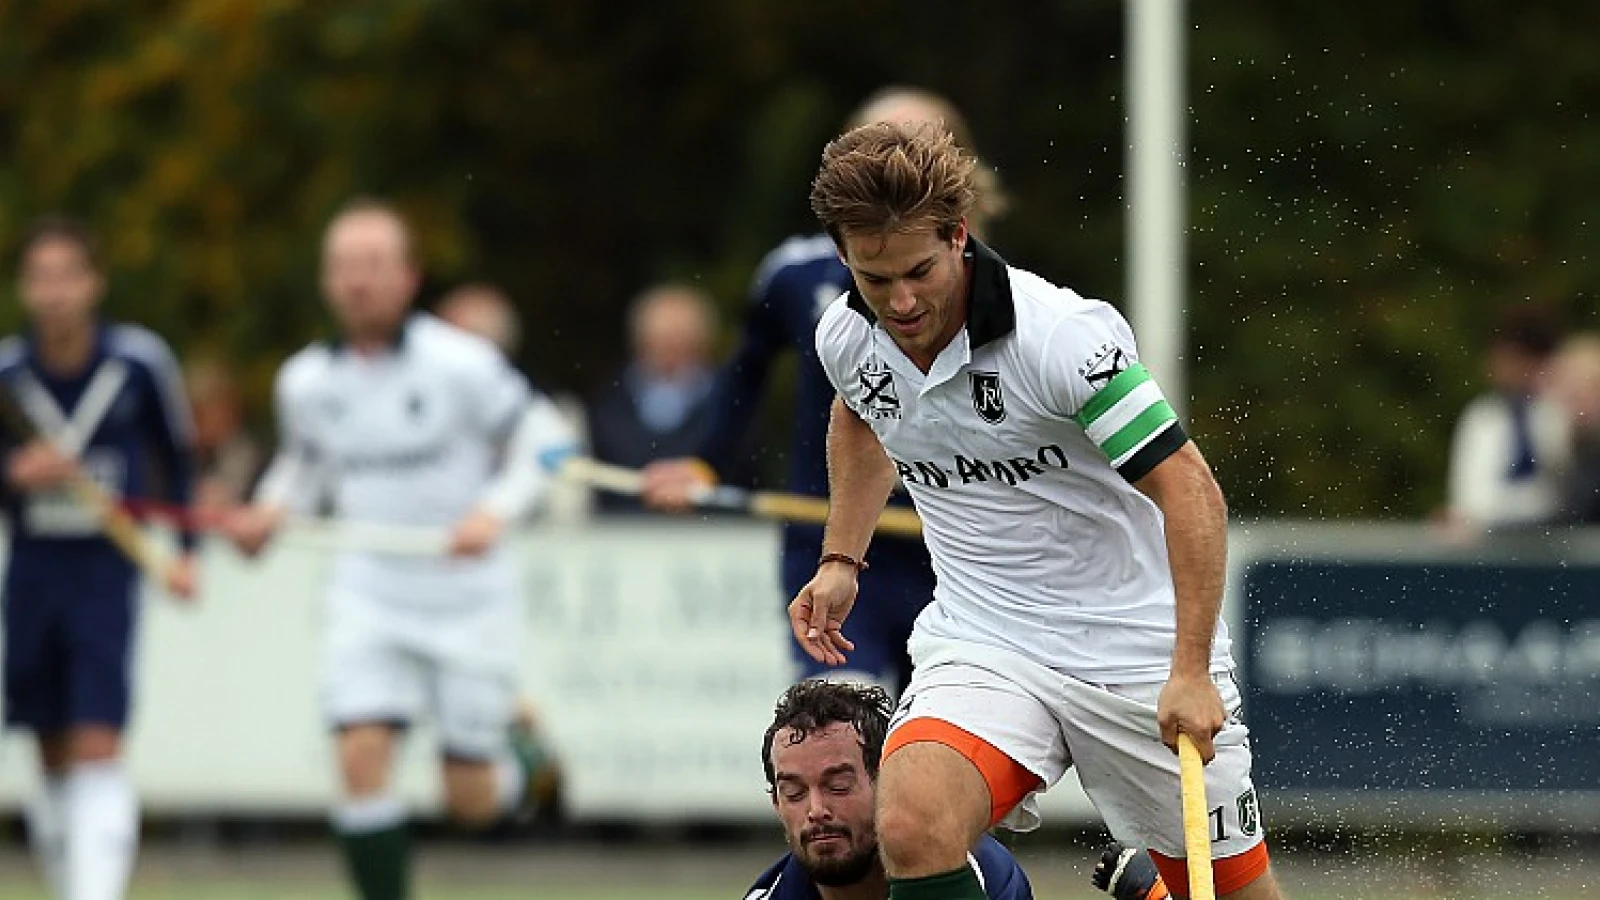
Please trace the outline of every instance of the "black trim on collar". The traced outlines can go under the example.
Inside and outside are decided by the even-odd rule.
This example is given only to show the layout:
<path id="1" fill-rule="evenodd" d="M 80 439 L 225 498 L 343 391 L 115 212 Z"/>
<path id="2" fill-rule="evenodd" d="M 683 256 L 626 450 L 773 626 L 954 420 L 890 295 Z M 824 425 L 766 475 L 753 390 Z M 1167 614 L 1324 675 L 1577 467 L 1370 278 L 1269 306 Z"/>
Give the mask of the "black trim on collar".
<path id="1" fill-rule="evenodd" d="M 404 350 L 406 344 L 408 332 L 420 314 L 414 311 L 407 313 L 396 332 L 388 342 L 388 348 L 392 351 L 398 353 Z M 323 341 L 330 352 L 338 353 L 348 349 L 348 344 L 344 336 L 338 332 Z"/>
<path id="2" fill-rule="evenodd" d="M 967 323 L 970 346 L 976 349 L 1011 333 L 1016 327 L 1015 303 L 1005 260 L 970 234 L 962 256 L 972 261 L 971 280 Z M 876 324 L 876 317 L 859 292 L 852 277 L 847 306 L 865 318 L 869 324 Z"/>

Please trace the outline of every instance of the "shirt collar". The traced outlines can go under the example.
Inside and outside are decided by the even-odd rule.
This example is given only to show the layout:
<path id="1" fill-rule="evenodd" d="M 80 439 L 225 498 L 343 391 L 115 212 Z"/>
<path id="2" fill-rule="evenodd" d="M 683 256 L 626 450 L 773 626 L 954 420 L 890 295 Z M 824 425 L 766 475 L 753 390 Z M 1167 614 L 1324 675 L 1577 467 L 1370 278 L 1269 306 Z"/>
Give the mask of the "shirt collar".
<path id="1" fill-rule="evenodd" d="M 91 370 L 105 357 L 109 354 L 109 324 L 103 319 L 97 317 L 93 324 L 94 336 L 93 349 L 86 371 Z M 30 324 L 26 324 L 21 331 L 26 358 L 37 368 L 43 369 L 38 360 L 38 342 L 36 329 Z"/>
<path id="2" fill-rule="evenodd" d="M 778 887 L 784 877 L 788 877 L 791 884 L 796 886 L 801 895 L 810 900 L 814 898 L 820 900 L 820 891 L 798 859 L 791 852 L 778 878 L 774 880 L 773 888 Z M 794 888 L 785 893 L 794 894 Z"/>
<path id="3" fill-rule="evenodd" d="M 967 330 L 971 348 L 975 350 L 1011 333 L 1015 328 L 1016 316 L 1007 263 L 993 250 L 969 235 L 963 251 L 964 259 L 970 260 L 972 265 L 969 301 L 967 309 Z M 876 325 L 876 319 L 851 278 L 848 306 L 872 324 Z"/>
<path id="4" fill-rule="evenodd" d="M 394 334 L 389 341 L 387 347 L 390 351 L 397 354 L 403 351 L 406 347 L 408 333 L 417 320 L 421 313 L 414 311 L 407 314 Z M 327 340 L 326 344 L 330 351 L 337 354 L 348 350 L 349 346 L 343 334 L 336 333 Z"/>

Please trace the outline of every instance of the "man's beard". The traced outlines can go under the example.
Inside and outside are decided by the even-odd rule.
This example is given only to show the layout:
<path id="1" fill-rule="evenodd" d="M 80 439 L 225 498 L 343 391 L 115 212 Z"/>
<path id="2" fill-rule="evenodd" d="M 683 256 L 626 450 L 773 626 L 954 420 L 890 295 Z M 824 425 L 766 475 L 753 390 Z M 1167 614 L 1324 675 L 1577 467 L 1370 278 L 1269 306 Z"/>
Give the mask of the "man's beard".
<path id="1" fill-rule="evenodd" d="M 830 887 L 842 887 L 855 884 L 866 878 L 878 863 L 878 849 L 875 842 L 861 848 L 856 848 L 844 856 L 831 856 L 820 859 L 805 852 L 795 854 L 800 863 L 815 884 Z"/>

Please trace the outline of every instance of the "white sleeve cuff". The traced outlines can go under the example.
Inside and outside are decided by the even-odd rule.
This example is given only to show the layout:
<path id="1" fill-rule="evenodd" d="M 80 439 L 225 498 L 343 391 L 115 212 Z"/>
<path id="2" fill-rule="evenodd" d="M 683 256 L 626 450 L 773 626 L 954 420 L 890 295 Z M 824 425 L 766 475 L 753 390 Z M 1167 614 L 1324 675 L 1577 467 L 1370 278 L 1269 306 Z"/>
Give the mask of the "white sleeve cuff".
<path id="1" fill-rule="evenodd" d="M 505 447 L 502 464 L 480 502 L 480 507 L 504 522 L 520 520 L 530 514 L 547 495 L 553 479 L 566 458 L 576 453 L 576 442 L 570 430 L 553 405 L 539 397 L 524 411 Z"/>

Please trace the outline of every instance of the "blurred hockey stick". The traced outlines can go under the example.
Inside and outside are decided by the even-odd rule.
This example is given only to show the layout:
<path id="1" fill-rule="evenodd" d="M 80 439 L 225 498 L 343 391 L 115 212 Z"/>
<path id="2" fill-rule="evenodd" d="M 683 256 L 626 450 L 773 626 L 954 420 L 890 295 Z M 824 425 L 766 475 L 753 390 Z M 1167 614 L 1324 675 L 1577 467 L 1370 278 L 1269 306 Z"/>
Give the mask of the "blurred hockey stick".
<path id="1" fill-rule="evenodd" d="M 427 557 L 446 557 L 450 551 L 451 535 L 447 529 L 439 527 L 407 526 L 326 518 L 292 517 L 286 521 L 276 539 L 285 544 L 330 552 L 356 552 L 386 555 Z"/>
<path id="2" fill-rule="evenodd" d="M 354 521 L 328 517 L 291 516 L 283 522 L 272 542 L 332 552 L 360 552 L 407 556 L 445 556 L 449 551 L 450 535 L 446 528 Z M 214 532 L 221 528 L 221 516 L 147 500 L 130 499 L 123 501 L 122 511 L 140 519 L 206 532 Z"/>
<path id="3" fill-rule="evenodd" d="M 824 498 L 796 494 L 745 490 L 726 486 L 714 486 L 694 492 L 689 499 L 699 508 L 737 511 L 762 519 L 808 524 L 823 524 L 827 517 L 830 502 Z M 637 496 L 643 490 L 643 475 L 640 471 L 602 463 L 589 458 L 573 456 L 561 463 L 560 472 L 565 477 L 608 492 Z M 880 533 L 903 537 L 919 537 L 922 532 L 921 520 L 913 510 L 901 507 L 887 507 L 880 516 L 876 530 Z"/>
<path id="4" fill-rule="evenodd" d="M 63 486 L 70 496 L 93 515 L 107 539 L 131 562 L 146 575 L 165 586 L 170 560 L 149 539 L 133 516 L 121 507 L 113 495 L 76 465 Z M 38 440 L 62 453 L 58 442 L 41 430 L 23 408 L 9 387 L 0 385 L 0 419 L 21 447 Z"/>

